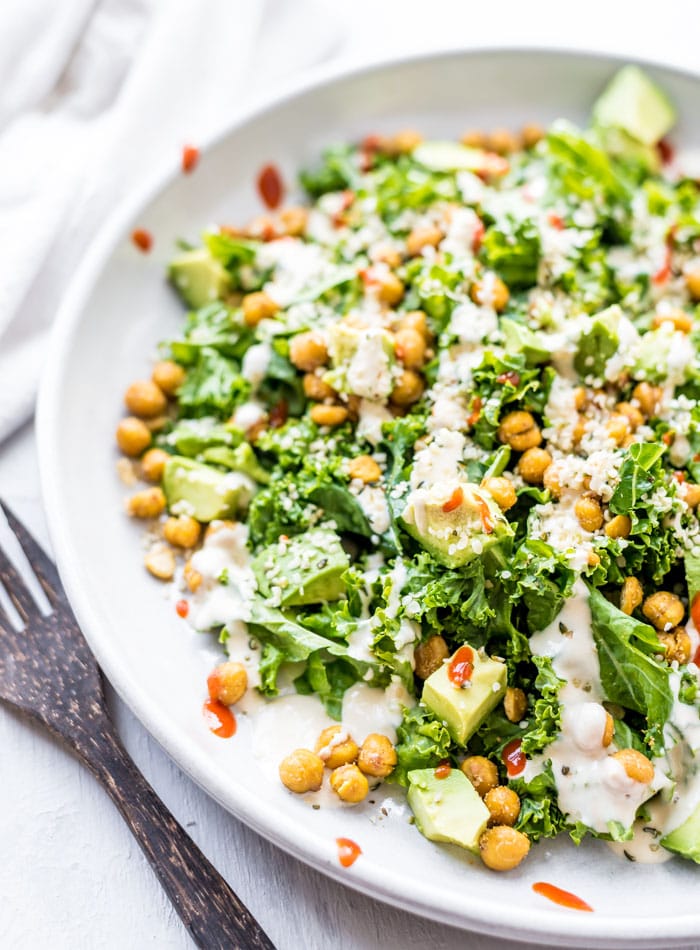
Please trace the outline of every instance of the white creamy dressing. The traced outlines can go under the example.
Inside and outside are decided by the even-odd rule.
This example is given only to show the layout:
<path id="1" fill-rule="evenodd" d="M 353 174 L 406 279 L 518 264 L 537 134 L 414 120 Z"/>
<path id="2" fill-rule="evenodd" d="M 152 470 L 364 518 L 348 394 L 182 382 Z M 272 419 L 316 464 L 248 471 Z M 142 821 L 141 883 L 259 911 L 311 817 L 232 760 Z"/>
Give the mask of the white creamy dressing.
<path id="1" fill-rule="evenodd" d="M 355 494 L 358 502 L 370 525 L 373 532 L 379 535 L 384 534 L 390 526 L 390 515 L 384 490 L 378 486 L 365 485 L 361 483 L 356 487 L 353 480 L 350 484 L 350 491 Z"/>
<path id="2" fill-rule="evenodd" d="M 246 431 L 262 419 L 266 413 L 264 406 L 252 400 L 241 405 L 235 410 L 232 421 L 234 426 L 244 431 Z"/>
<path id="3" fill-rule="evenodd" d="M 482 283 L 484 287 L 483 306 L 479 306 L 470 301 L 464 301 L 456 306 L 451 316 L 449 327 L 449 332 L 455 335 L 461 343 L 478 344 L 487 337 L 496 332 L 498 328 L 498 317 L 492 306 L 492 289 L 489 293 L 489 279 L 494 275 L 486 274 Z"/>
<path id="4" fill-rule="evenodd" d="M 243 358 L 241 368 L 241 374 L 243 378 L 250 382 L 253 388 L 257 389 L 266 376 L 272 355 L 272 346 L 267 342 L 262 342 L 249 347 Z"/>
<path id="5" fill-rule="evenodd" d="M 356 430 L 357 438 L 364 438 L 373 445 L 377 445 L 382 439 L 382 424 L 393 419 L 391 412 L 381 403 L 362 398 L 359 410 L 359 418 Z"/>
<path id="6" fill-rule="evenodd" d="M 288 237 L 261 244 L 257 254 L 257 264 L 263 268 L 274 268 L 273 278 L 264 285 L 265 292 L 281 307 L 285 307 L 291 303 L 314 283 L 319 283 L 332 277 L 337 268 L 329 258 L 327 252 L 319 245 Z"/>
<path id="7" fill-rule="evenodd" d="M 250 557 L 246 545 L 248 534 L 247 527 L 240 523 L 229 526 L 212 522 L 214 531 L 209 535 L 201 549 L 192 556 L 191 565 L 202 577 L 202 582 L 191 599 L 191 620 L 196 629 L 204 630 L 225 625 L 232 631 L 245 629 L 243 623 L 250 618 L 250 603 L 256 588 L 256 582 L 250 564 Z"/>

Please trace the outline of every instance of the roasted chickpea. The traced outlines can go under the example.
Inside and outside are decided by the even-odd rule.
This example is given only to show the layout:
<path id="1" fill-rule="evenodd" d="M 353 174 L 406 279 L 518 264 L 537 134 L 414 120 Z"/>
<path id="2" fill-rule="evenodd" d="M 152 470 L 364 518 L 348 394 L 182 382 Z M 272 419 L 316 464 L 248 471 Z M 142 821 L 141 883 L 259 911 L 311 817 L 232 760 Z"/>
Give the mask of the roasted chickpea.
<path id="1" fill-rule="evenodd" d="M 155 577 L 164 581 L 169 581 L 173 578 L 176 565 L 174 553 L 167 545 L 161 544 L 156 544 L 146 555 L 144 561 L 147 570 Z"/>
<path id="2" fill-rule="evenodd" d="M 599 502 L 595 496 L 591 495 L 585 495 L 575 501 L 574 512 L 582 528 L 587 531 L 594 532 L 600 529 L 603 524 L 603 511 Z"/>
<path id="3" fill-rule="evenodd" d="M 424 680 L 441 667 L 444 661 L 449 655 L 449 650 L 445 641 L 440 635 L 434 635 L 416 647 L 414 653 L 415 673 L 418 678 Z"/>
<path id="4" fill-rule="evenodd" d="M 484 864 L 491 869 L 497 871 L 506 871 L 511 870 L 520 864 L 528 854 L 530 847 L 530 841 L 526 835 L 508 826 L 502 825 L 486 829 L 479 841 L 480 854 Z"/>
<path id="5" fill-rule="evenodd" d="M 644 417 L 642 413 L 639 409 L 628 402 L 619 402 L 615 408 L 617 413 L 625 416 L 629 424 L 629 428 L 634 431 L 644 423 Z"/>
<path id="6" fill-rule="evenodd" d="M 418 330 L 409 328 L 401 328 L 395 333 L 395 350 L 396 356 L 403 364 L 406 369 L 419 369 L 424 365 L 426 354 L 426 343 L 425 338 Z"/>
<path id="7" fill-rule="evenodd" d="M 614 732 L 615 724 L 612 715 L 606 711 L 606 717 L 604 730 L 602 738 L 602 744 L 604 748 L 607 748 L 611 743 L 614 737 Z"/>
<path id="8" fill-rule="evenodd" d="M 397 755 L 393 745 L 387 737 L 380 734 L 372 733 L 366 737 L 360 749 L 357 764 L 364 773 L 375 777 L 384 778 L 392 772 L 397 762 Z"/>
<path id="9" fill-rule="evenodd" d="M 659 327 L 666 323 L 671 324 L 675 330 L 685 333 L 690 333 L 693 327 L 693 321 L 690 315 L 680 308 L 676 307 L 672 307 L 658 312 L 654 315 L 653 323 L 654 327 Z"/>
<path id="10" fill-rule="evenodd" d="M 128 410 L 135 416 L 148 419 L 158 416 L 163 413 L 167 406 L 167 400 L 162 390 L 151 380 L 133 382 L 128 388 L 125 394 L 124 400 Z"/>
<path id="11" fill-rule="evenodd" d="M 528 703 L 527 697 L 524 691 L 520 688 L 508 686 L 506 690 L 503 703 L 506 717 L 510 722 L 517 723 L 522 721 L 527 711 Z"/>
<path id="12" fill-rule="evenodd" d="M 374 459 L 367 455 L 362 455 L 351 459 L 348 463 L 348 473 L 352 479 L 357 479 L 367 484 L 379 481 L 381 477 L 381 469 Z"/>
<path id="13" fill-rule="evenodd" d="M 426 314 L 420 310 L 409 311 L 401 315 L 397 325 L 397 330 L 410 329 L 419 332 L 427 344 L 432 338 L 432 333 L 428 325 Z"/>
<path id="14" fill-rule="evenodd" d="M 305 372 L 311 372 L 325 365 L 328 361 L 328 351 L 326 343 L 322 335 L 317 332 L 311 331 L 296 335 L 291 339 L 289 359 L 295 367 Z"/>
<path id="15" fill-rule="evenodd" d="M 389 153 L 394 155 L 407 154 L 413 151 L 416 147 L 422 143 L 423 137 L 419 132 L 413 129 L 403 129 L 393 135 L 389 139 L 387 144 Z"/>
<path id="16" fill-rule="evenodd" d="M 239 702 L 245 694 L 248 684 L 248 678 L 246 668 L 239 662 L 227 661 L 217 666 L 208 677 L 207 685 L 210 698 L 229 706 Z"/>
<path id="17" fill-rule="evenodd" d="M 679 597 L 671 592 L 660 591 L 647 597 L 642 606 L 642 611 L 644 615 L 654 626 L 658 630 L 667 631 L 681 624 L 685 613 L 683 605 Z"/>
<path id="18" fill-rule="evenodd" d="M 680 493 L 679 491 L 680 496 L 690 508 L 697 508 L 700 503 L 700 485 L 689 482 L 684 482 L 681 486 Z"/>
<path id="19" fill-rule="evenodd" d="M 163 450 L 158 448 L 152 448 L 147 451 L 141 459 L 141 469 L 144 477 L 147 481 L 156 483 L 162 480 L 165 465 L 169 458 L 169 454 Z"/>
<path id="20" fill-rule="evenodd" d="M 644 755 L 636 750 L 631 748 L 627 748 L 618 751 L 613 754 L 613 758 L 620 762 L 628 776 L 630 778 L 643 784 L 648 784 L 653 780 L 655 772 L 652 762 Z"/>
<path id="21" fill-rule="evenodd" d="M 494 476 L 483 480 L 482 487 L 486 489 L 502 511 L 506 511 L 513 507 L 517 501 L 517 496 L 515 488 L 513 484 L 508 478 L 501 476 Z"/>
<path id="22" fill-rule="evenodd" d="M 516 792 L 506 786 L 497 786 L 487 792 L 484 798 L 484 802 L 490 813 L 489 826 L 500 825 L 513 826 L 517 820 L 520 812 L 520 800 Z"/>
<path id="23" fill-rule="evenodd" d="M 679 626 L 667 632 L 658 632 L 658 638 L 665 648 L 665 659 L 670 663 L 675 661 L 681 664 L 686 664 L 690 659 L 692 648 L 691 640 L 684 627 Z"/>
<path id="24" fill-rule="evenodd" d="M 396 247 L 385 245 L 384 246 L 376 247 L 371 251 L 371 261 L 378 263 L 386 263 L 392 269 L 399 267 L 402 261 L 402 256 Z"/>
<path id="25" fill-rule="evenodd" d="M 562 474 L 562 466 L 555 461 L 545 470 L 543 477 L 543 487 L 547 489 L 554 498 L 560 498 L 563 488 L 561 480 Z"/>
<path id="26" fill-rule="evenodd" d="M 423 225 L 425 226 L 416 227 L 410 232 L 407 238 L 407 252 L 410 257 L 415 257 L 421 254 L 425 247 L 437 247 L 443 237 L 443 232 L 436 225 Z"/>
<path id="27" fill-rule="evenodd" d="M 184 566 L 183 575 L 185 582 L 190 592 L 195 593 L 201 585 L 203 579 L 201 573 L 195 569 L 190 560 L 188 559 Z"/>
<path id="28" fill-rule="evenodd" d="M 552 463 L 552 457 L 548 451 L 539 447 L 534 447 L 525 451 L 518 462 L 517 470 L 523 480 L 529 484 L 538 485 L 543 483 L 544 475 L 546 471 Z"/>
<path id="29" fill-rule="evenodd" d="M 461 766 L 462 771 L 472 784 L 479 795 L 484 798 L 488 791 L 496 787 L 499 782 L 497 766 L 490 760 L 482 756 L 469 756 L 463 762 Z"/>
<path id="30" fill-rule="evenodd" d="M 470 148 L 477 148 L 481 149 L 486 147 L 487 139 L 486 134 L 481 130 L 469 130 L 463 134 L 460 141 L 464 145 Z"/>
<path id="31" fill-rule="evenodd" d="M 190 516 L 184 515 L 168 518 L 163 528 L 163 533 L 166 540 L 174 546 L 182 548 L 190 548 L 195 546 L 199 540 L 201 532 L 201 525 L 197 520 Z"/>
<path id="32" fill-rule="evenodd" d="M 264 291 L 259 291 L 247 294 L 243 297 L 242 304 L 244 320 L 250 326 L 257 326 L 263 319 L 270 319 L 276 315 L 279 310 L 278 304 Z"/>
<path id="33" fill-rule="evenodd" d="M 644 597 L 642 585 L 636 577 L 627 577 L 623 583 L 620 596 L 620 610 L 627 615 L 631 615 L 638 606 L 642 603 Z"/>
<path id="34" fill-rule="evenodd" d="M 511 446 L 515 451 L 522 452 L 540 445 L 542 440 L 541 432 L 532 414 L 526 411 L 517 410 L 507 414 L 501 421 L 497 433 L 499 440 Z"/>
<path id="35" fill-rule="evenodd" d="M 340 406 L 317 404 L 311 408 L 310 413 L 311 418 L 318 426 L 334 427 L 342 424 L 348 419 L 349 413 L 347 408 Z"/>
<path id="36" fill-rule="evenodd" d="M 504 155 L 517 151 L 521 147 L 521 143 L 518 137 L 505 128 L 496 128 L 487 136 L 487 148 L 499 154 Z"/>
<path id="37" fill-rule="evenodd" d="M 631 430 L 629 421 L 627 417 L 621 413 L 612 413 L 605 424 L 606 434 L 618 445 L 622 445 L 630 434 Z"/>
<path id="38" fill-rule="evenodd" d="M 320 789 L 323 779 L 324 763 L 317 755 L 306 749 L 297 749 L 281 761 L 279 768 L 279 775 L 282 782 L 290 791 L 300 794 Z"/>
<path id="39" fill-rule="evenodd" d="M 334 725 L 323 730 L 319 736 L 314 751 L 322 760 L 328 768 L 333 769 L 355 762 L 359 753 L 359 748 L 349 734 L 339 725 Z"/>
<path id="40" fill-rule="evenodd" d="M 605 526 L 605 534 L 611 538 L 627 538 L 631 531 L 631 519 L 626 515 L 616 515 Z"/>
<path id="41" fill-rule="evenodd" d="M 131 415 L 121 420 L 116 431 L 116 440 L 121 452 L 130 457 L 137 457 L 151 444 L 152 436 L 150 431 L 142 420 Z"/>
<path id="42" fill-rule="evenodd" d="M 292 237 L 300 237 L 305 233 L 308 220 L 308 210 L 301 206 L 293 206 L 283 209 L 279 213 L 279 219 L 285 234 Z"/>
<path id="43" fill-rule="evenodd" d="M 545 131 L 541 125 L 534 123 L 529 123 L 524 126 L 521 131 L 521 136 L 524 148 L 527 149 L 533 148 L 536 144 L 544 138 Z"/>
<path id="44" fill-rule="evenodd" d="M 346 764 L 334 769 L 330 777 L 330 783 L 331 787 L 342 801 L 350 803 L 358 803 L 366 797 L 369 791 L 369 783 L 362 771 L 354 764 Z"/>
<path id="45" fill-rule="evenodd" d="M 584 409 L 588 400 L 588 395 L 584 386 L 578 386 L 574 391 L 574 403 L 575 409 L 579 412 Z"/>
<path id="46" fill-rule="evenodd" d="M 405 292 L 404 286 L 400 279 L 394 273 L 390 272 L 381 276 L 378 283 L 377 294 L 378 299 L 389 306 L 395 306 L 402 300 Z"/>
<path id="47" fill-rule="evenodd" d="M 503 281 L 494 274 L 486 274 L 483 278 L 472 284 L 470 291 L 471 299 L 476 303 L 483 306 L 490 306 L 497 312 L 502 312 L 505 308 L 509 299 L 509 290 Z"/>
<path id="48" fill-rule="evenodd" d="M 647 418 L 653 417 L 657 411 L 662 395 L 661 389 L 646 382 L 641 382 L 633 389 L 633 399 L 636 400 L 643 415 Z"/>
<path id="49" fill-rule="evenodd" d="M 335 390 L 314 373 L 306 373 L 303 378 L 303 387 L 306 398 L 320 402 L 329 399 L 335 398 L 337 394 Z"/>
<path id="50" fill-rule="evenodd" d="M 424 390 L 424 383 L 422 377 L 413 370 L 407 369 L 401 373 L 391 393 L 391 402 L 398 406 L 408 406 L 413 404 L 421 398 Z"/>
<path id="51" fill-rule="evenodd" d="M 696 302 L 700 301 L 700 268 L 696 267 L 687 269 L 684 273 L 685 280 L 688 291 L 693 301 Z"/>
<path id="52" fill-rule="evenodd" d="M 184 368 L 175 362 L 170 360 L 164 360 L 156 363 L 153 369 L 152 376 L 153 382 L 168 396 L 173 398 L 184 381 L 186 374 Z"/>
<path id="53" fill-rule="evenodd" d="M 144 519 L 156 518 L 163 512 L 166 506 L 166 499 L 161 487 L 152 487 L 143 490 L 131 496 L 127 502 L 127 513 L 133 517 Z"/>

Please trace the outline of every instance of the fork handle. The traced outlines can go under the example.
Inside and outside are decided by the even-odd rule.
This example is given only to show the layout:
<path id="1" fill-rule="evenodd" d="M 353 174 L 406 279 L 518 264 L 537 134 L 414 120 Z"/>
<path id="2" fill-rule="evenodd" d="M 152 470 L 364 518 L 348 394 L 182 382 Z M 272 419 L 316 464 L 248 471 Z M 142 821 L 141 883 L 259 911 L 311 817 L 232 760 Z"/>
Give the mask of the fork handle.
<path id="1" fill-rule="evenodd" d="M 275 950 L 274 946 L 252 915 L 162 802 L 138 769 L 119 739 L 111 722 L 107 720 L 85 741 L 75 740 L 71 743 L 90 770 L 104 787 L 119 810 L 197 946 L 209 950 Z"/>

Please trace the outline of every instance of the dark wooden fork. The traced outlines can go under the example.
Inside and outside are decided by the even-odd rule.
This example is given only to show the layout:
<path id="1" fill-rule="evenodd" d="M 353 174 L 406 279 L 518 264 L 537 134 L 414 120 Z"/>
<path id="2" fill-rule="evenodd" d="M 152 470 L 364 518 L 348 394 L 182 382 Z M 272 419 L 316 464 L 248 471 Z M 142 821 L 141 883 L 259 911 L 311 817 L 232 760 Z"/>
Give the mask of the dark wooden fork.
<path id="1" fill-rule="evenodd" d="M 273 944 L 243 904 L 162 803 L 123 748 L 107 710 L 101 673 L 71 610 L 54 565 L 20 521 L 0 502 L 8 521 L 18 539 L 49 602 L 52 613 L 43 615 L 12 562 L 0 547 L 0 579 L 25 628 L 18 632 L 6 613 L 0 606 L 0 699 L 40 723 L 73 750 L 108 792 L 142 849 L 195 943 L 206 950 L 275 950 Z"/>

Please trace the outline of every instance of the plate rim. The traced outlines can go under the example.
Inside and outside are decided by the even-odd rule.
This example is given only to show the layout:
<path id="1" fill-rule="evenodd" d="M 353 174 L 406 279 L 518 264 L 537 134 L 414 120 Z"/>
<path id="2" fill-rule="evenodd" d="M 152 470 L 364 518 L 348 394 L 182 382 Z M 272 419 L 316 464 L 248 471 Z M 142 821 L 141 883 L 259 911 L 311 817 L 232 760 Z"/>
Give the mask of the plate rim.
<path id="1" fill-rule="evenodd" d="M 56 562 L 70 602 L 92 651 L 113 687 L 147 731 L 190 778 L 225 809 L 284 851 L 342 884 L 412 913 L 460 928 L 518 941 L 536 940 L 550 945 L 591 946 L 591 939 L 599 946 L 629 947 L 687 945 L 696 941 L 700 926 L 700 914 L 685 914 L 659 921 L 631 916 L 575 915 L 545 907 L 521 909 L 517 924 L 504 922 L 497 896 L 489 900 L 464 898 L 466 906 L 456 907 L 420 899 L 418 887 L 404 894 L 406 885 L 397 874 L 364 862 L 349 871 L 338 865 L 330 842 L 326 852 L 304 844 L 291 819 L 279 820 L 277 826 L 264 817 L 270 805 L 259 806 L 215 774 L 196 742 L 170 728 L 159 707 L 132 678 L 119 650 L 99 634 L 100 620 L 91 607 L 89 593 L 79 584 L 70 543 L 70 528 L 63 516 L 58 481 L 50 477 L 60 455 L 55 440 L 58 432 L 57 400 L 52 396 L 62 388 L 64 358 L 84 313 L 85 305 L 110 256 L 138 214 L 180 175 L 180 164 L 175 155 L 154 165 L 152 171 L 105 221 L 66 289 L 51 329 L 48 348 L 52 354 L 42 373 L 36 411 L 36 428 L 42 500 Z M 638 57 L 587 48 L 577 50 L 560 44 L 524 45 L 510 43 L 472 49 L 458 45 L 374 58 L 364 63 L 332 63 L 313 68 L 283 88 L 279 82 L 268 92 L 234 113 L 229 121 L 203 139 L 198 148 L 202 154 L 268 113 L 322 87 L 425 62 L 461 58 L 484 58 L 504 54 L 527 58 L 540 55 L 566 56 L 609 63 L 611 69 L 630 63 L 668 73 L 696 83 L 700 93 L 700 72 L 672 65 L 660 59 Z M 641 925 L 644 935 L 634 930 Z"/>

